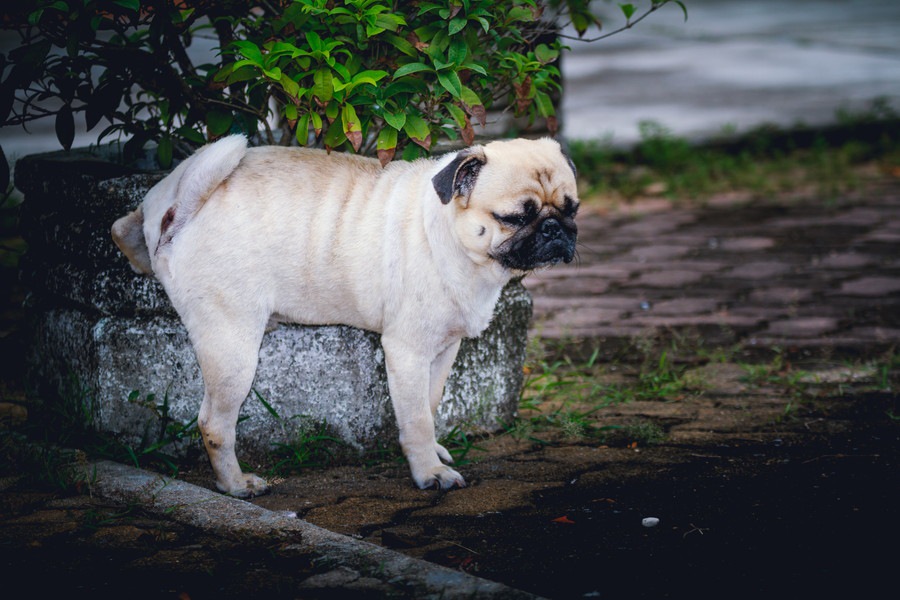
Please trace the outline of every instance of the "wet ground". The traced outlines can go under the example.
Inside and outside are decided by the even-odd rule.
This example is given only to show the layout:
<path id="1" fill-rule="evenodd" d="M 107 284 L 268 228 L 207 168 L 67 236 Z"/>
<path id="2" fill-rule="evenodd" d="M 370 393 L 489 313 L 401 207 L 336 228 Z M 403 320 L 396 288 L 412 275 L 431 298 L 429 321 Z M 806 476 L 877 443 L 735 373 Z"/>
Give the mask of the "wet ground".
<path id="1" fill-rule="evenodd" d="M 491 437 L 472 441 L 460 467 L 470 487 L 448 492 L 415 490 L 403 462 L 389 457 L 301 472 L 276 481 L 272 494 L 251 501 L 259 508 L 294 512 L 316 526 L 548 598 L 771 597 L 863 597 L 891 583 L 898 491 L 898 359 L 900 299 L 900 187 L 889 180 L 830 202 L 784 200 L 747 204 L 723 197 L 706 209 L 682 210 L 651 202 L 640 215 L 584 211 L 579 265 L 551 270 L 528 282 L 535 296 L 534 336 L 542 336 L 545 362 L 534 361 L 519 425 Z M 0 563 L 7 579 L 38 594 L 79 588 L 96 596 L 191 597 L 419 597 L 401 581 L 336 566 L 291 538 L 243 539 L 173 522 L 166 511 L 109 501 L 86 481 L 59 494 L 36 489 L 30 478 L 47 464 L 7 465 L 0 494 Z M 576 382 L 562 402 L 543 399 L 540 382 Z M 211 489 L 211 473 L 202 465 L 183 469 L 178 478 Z M 613 397 L 620 399 L 591 414 L 599 396 Z M 600 351 L 594 364 L 585 365 L 594 348 Z M 568 356 L 570 366 L 553 365 Z"/>

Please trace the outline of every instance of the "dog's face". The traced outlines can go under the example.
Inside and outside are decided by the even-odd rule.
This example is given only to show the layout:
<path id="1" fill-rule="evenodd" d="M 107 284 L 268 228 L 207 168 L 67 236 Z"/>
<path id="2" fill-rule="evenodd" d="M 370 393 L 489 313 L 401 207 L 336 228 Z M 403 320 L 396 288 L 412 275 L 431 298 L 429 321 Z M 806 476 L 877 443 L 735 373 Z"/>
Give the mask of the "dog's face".
<path id="1" fill-rule="evenodd" d="M 457 237 L 476 262 L 495 261 L 508 270 L 524 272 L 562 262 L 571 262 L 574 258 L 577 229 L 574 218 L 579 206 L 574 168 L 555 140 L 514 140 L 493 142 L 483 147 L 476 146 L 459 152 L 454 160 L 432 180 L 438 195 L 445 204 L 455 203 L 456 216 L 455 223 Z"/>

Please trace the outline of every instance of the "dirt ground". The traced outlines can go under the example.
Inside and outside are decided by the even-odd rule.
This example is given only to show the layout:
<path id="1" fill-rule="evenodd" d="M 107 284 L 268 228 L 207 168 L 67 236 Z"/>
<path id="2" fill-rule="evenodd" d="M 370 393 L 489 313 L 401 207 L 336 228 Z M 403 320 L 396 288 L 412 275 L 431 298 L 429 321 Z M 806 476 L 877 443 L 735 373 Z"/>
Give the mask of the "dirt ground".
<path id="1" fill-rule="evenodd" d="M 735 209 L 678 220 L 668 213 L 625 224 L 587 223 L 596 245 L 585 248 L 577 271 L 548 278 L 537 288 L 536 313 L 549 321 L 573 314 L 591 316 L 585 331 L 607 335 L 611 326 L 594 321 L 670 323 L 677 318 L 690 325 L 728 317 L 732 335 L 785 340 L 800 349 L 776 362 L 773 345 L 753 356 L 686 352 L 681 390 L 659 399 L 615 403 L 587 416 L 588 406 L 566 405 L 579 419 L 563 419 L 552 401 L 525 412 L 515 430 L 474 440 L 458 468 L 470 485 L 451 491 L 420 491 L 413 486 L 404 461 L 383 457 L 295 473 L 276 481 L 271 494 L 251 500 L 263 508 L 292 512 L 316 525 L 548 598 L 880 597 L 892 585 L 897 533 L 900 374 L 895 352 L 882 336 L 896 336 L 900 278 L 897 250 L 900 196 L 894 186 L 865 206 L 794 207 L 764 218 Z M 47 463 L 17 464 L 0 464 L 0 565 L 4 586 L 38 596 L 79 591 L 93 597 L 274 598 L 390 597 L 392 589 L 358 587 L 352 579 L 310 589 L 322 566 L 290 544 L 275 541 L 263 546 L 216 538 L 144 512 L 137 506 L 112 506 L 90 497 L 90 486 L 47 487 Z M 634 363 L 601 360 L 625 390 L 639 387 Z M 204 462 L 181 469 L 177 477 L 211 489 L 212 475 Z M 643 308 L 612 314 L 600 301 L 630 302 Z M 791 292 L 789 306 L 774 306 L 771 299 L 778 290 Z M 10 393 L 16 374 L 8 361 L 4 376 Z M 3 346 L 10 351 L 16 338 L 6 336 Z M 709 266 L 718 275 L 694 275 Z M 710 297 L 723 299 L 710 309 Z M 18 443 L 5 434 L 3 444 Z M 607 269 L 618 266 L 610 281 Z"/>
<path id="2" fill-rule="evenodd" d="M 807 375 L 802 394 L 778 384 L 747 384 L 745 367 L 727 362 L 699 367 L 705 385 L 668 401 L 636 401 L 607 407 L 597 419 L 607 428 L 602 435 L 573 437 L 558 426 L 477 439 L 460 467 L 470 486 L 448 492 L 415 490 L 402 460 L 304 471 L 276 483 L 271 494 L 252 501 L 268 509 L 292 511 L 315 524 L 548 598 L 780 597 L 861 597 L 890 583 L 894 555 L 889 546 L 897 533 L 897 468 L 900 443 L 896 394 L 884 389 L 872 370 L 851 368 L 837 361 L 802 364 Z M 74 489 L 65 493 L 32 487 L 8 472 L 0 493 L 0 552 L 6 580 L 39 593 L 78 589 L 104 598 L 129 590 L 139 597 L 332 597 L 296 587 L 318 567 L 283 544 L 260 548 L 215 538 L 142 513 L 138 507 L 107 506 Z M 627 433 L 635 423 L 656 425 L 664 434 L 658 443 L 648 444 Z M 211 474 L 205 467 L 181 472 L 178 477 L 211 488 Z"/>
<path id="3" fill-rule="evenodd" d="M 829 598 L 839 589 L 854 596 L 886 579 L 892 555 L 879 543 L 896 533 L 897 469 L 900 427 L 886 415 L 897 413 L 897 396 L 884 392 L 854 392 L 850 376 L 786 413 L 789 398 L 776 388 L 743 389 L 740 367 L 719 365 L 715 386 L 671 402 L 634 402 L 605 410 L 603 424 L 653 423 L 666 432 L 666 440 L 651 447 L 612 433 L 607 440 L 567 440 L 558 432 L 549 444 L 504 435 L 478 441 L 470 463 L 461 467 L 471 486 L 446 493 L 412 490 L 404 465 L 375 468 L 346 467 L 293 476 L 255 503 L 272 509 L 289 510 L 316 524 L 550 598 L 610 597 L 810 596 L 818 592 Z M 653 528 L 643 525 L 644 518 L 659 519 Z"/>

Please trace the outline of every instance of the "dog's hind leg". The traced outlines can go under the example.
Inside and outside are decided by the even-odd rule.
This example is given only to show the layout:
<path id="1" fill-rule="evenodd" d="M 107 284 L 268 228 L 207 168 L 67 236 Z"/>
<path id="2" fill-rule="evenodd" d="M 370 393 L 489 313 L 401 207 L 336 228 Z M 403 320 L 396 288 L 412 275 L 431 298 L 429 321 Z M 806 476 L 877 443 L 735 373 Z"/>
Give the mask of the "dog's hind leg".
<path id="1" fill-rule="evenodd" d="M 250 391 L 256 370 L 265 321 L 250 327 L 238 327 L 234 321 L 210 322 L 207 318 L 200 328 L 195 322 L 189 329 L 204 381 L 204 397 L 199 411 L 198 424 L 215 475 L 218 489 L 233 496 L 245 498 L 268 492 L 268 485 L 265 480 L 253 474 L 242 472 L 236 456 L 236 426 L 241 406 Z"/>

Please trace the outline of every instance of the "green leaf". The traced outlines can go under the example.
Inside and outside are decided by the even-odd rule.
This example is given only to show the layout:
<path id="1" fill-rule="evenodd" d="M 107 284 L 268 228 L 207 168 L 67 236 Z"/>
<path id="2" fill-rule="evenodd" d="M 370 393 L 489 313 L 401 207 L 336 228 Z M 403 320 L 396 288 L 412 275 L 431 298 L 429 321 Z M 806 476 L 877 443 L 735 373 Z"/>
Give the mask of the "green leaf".
<path id="1" fill-rule="evenodd" d="M 387 150 L 396 148 L 398 137 L 398 130 L 391 127 L 385 127 L 380 132 L 376 142 L 376 148 L 379 150 Z"/>
<path id="2" fill-rule="evenodd" d="M 185 125 L 175 130 L 177 136 L 196 144 L 202 144 L 206 141 L 202 133 L 186 125 Z"/>
<path id="3" fill-rule="evenodd" d="M 385 112 L 383 115 L 384 120 L 392 127 L 398 130 L 403 129 L 407 117 L 406 113 L 402 112 L 393 113 Z"/>
<path id="4" fill-rule="evenodd" d="M 674 0 L 675 3 L 681 8 L 684 15 L 684 21 L 688 21 L 688 12 L 686 7 L 684 3 L 680 0 Z"/>
<path id="5" fill-rule="evenodd" d="M 548 117 L 555 114 L 553 103 L 549 95 L 544 92 L 538 91 L 534 97 L 534 101 L 537 107 L 539 114 L 543 117 Z"/>
<path id="6" fill-rule="evenodd" d="M 414 73 L 422 71 L 430 71 L 432 67 L 420 62 L 415 62 L 413 63 L 407 63 L 396 70 L 394 74 L 394 79 L 396 79 Z"/>
<path id="7" fill-rule="evenodd" d="M 114 4 L 122 7 L 136 12 L 140 10 L 140 0 L 114 0 Z"/>
<path id="8" fill-rule="evenodd" d="M 325 115 L 329 122 L 333 122 L 336 118 L 337 119 L 340 112 L 340 106 L 334 102 L 330 102 L 325 108 Z"/>
<path id="9" fill-rule="evenodd" d="M 387 165 L 394 157 L 396 150 L 398 135 L 398 131 L 390 127 L 386 127 L 380 132 L 376 142 L 376 152 L 380 162 L 383 167 Z"/>
<path id="10" fill-rule="evenodd" d="M 343 131 L 343 126 L 340 119 L 336 119 L 329 127 L 324 137 L 323 141 L 326 148 L 329 149 L 335 148 L 346 141 L 346 137 Z"/>
<path id="11" fill-rule="evenodd" d="M 545 44 L 539 44 L 535 49 L 535 56 L 539 62 L 546 64 L 555 61 L 559 55 L 559 51 L 550 47 Z"/>
<path id="12" fill-rule="evenodd" d="M 59 110 L 56 115 L 55 124 L 55 131 L 58 140 L 65 150 L 69 150 L 74 140 L 75 128 L 73 114 L 70 104 L 65 104 Z"/>
<path id="13" fill-rule="evenodd" d="M 264 60 L 261 51 L 257 45 L 248 41 L 237 41 L 232 43 L 247 60 L 251 61 L 252 63 L 261 67 L 264 65 Z"/>
<path id="14" fill-rule="evenodd" d="M 317 137 L 321 134 L 323 128 L 323 124 L 322 119 L 320 114 L 316 112 L 310 112 L 310 122 L 313 128 L 314 132 Z"/>
<path id="15" fill-rule="evenodd" d="M 468 54 L 468 47 L 465 41 L 460 38 L 453 39 L 448 47 L 447 56 L 449 61 L 458 67 L 464 63 Z"/>
<path id="16" fill-rule="evenodd" d="M 465 105 L 471 107 L 481 105 L 483 105 L 483 103 L 478 95 L 470 88 L 466 86 L 462 86 L 461 95 L 461 99 Z"/>
<path id="17" fill-rule="evenodd" d="M 457 73 L 453 71 L 442 71 L 438 73 L 438 79 L 444 89 L 456 98 L 460 98 L 462 93 L 462 84 Z"/>
<path id="18" fill-rule="evenodd" d="M 634 5 L 629 3 L 627 4 L 621 4 L 620 2 L 619 6 L 626 19 L 630 20 L 636 9 Z"/>
<path id="19" fill-rule="evenodd" d="M 286 119 L 290 121 L 296 121 L 298 118 L 298 110 L 296 105 L 288 103 L 284 107 L 284 114 Z"/>
<path id="20" fill-rule="evenodd" d="M 383 13 L 377 15 L 374 20 L 375 25 L 383 29 L 395 32 L 401 25 L 406 25 L 406 21 L 402 16 L 388 13 L 388 14 Z"/>
<path id="21" fill-rule="evenodd" d="M 396 48 L 400 52 L 408 56 L 415 57 L 417 54 L 415 47 L 408 41 L 398 35 L 390 34 L 386 34 L 383 38 Z"/>
<path id="22" fill-rule="evenodd" d="M 466 123 L 466 116 L 465 112 L 459 107 L 453 104 L 448 103 L 444 105 L 453 118 L 457 125 L 461 128 L 465 127 Z"/>
<path id="23" fill-rule="evenodd" d="M 308 113 L 299 118 L 296 125 L 295 136 L 299 144 L 304 146 L 308 143 L 309 135 L 309 130 L 310 114 Z"/>
<path id="24" fill-rule="evenodd" d="M 323 50 L 323 46 L 322 41 L 319 35 L 313 31 L 307 31 L 306 36 L 307 42 L 313 52 L 320 52 Z"/>
<path id="25" fill-rule="evenodd" d="M 363 137 L 362 134 L 362 126 L 359 118 L 352 104 L 348 103 L 342 107 L 341 115 L 341 119 L 343 126 L 343 133 L 350 142 L 355 152 L 358 152 L 361 146 Z"/>
<path id="26" fill-rule="evenodd" d="M 331 70 L 322 68 L 316 71 L 314 75 L 314 84 L 312 88 L 312 95 L 324 103 L 331 100 L 334 92 L 333 77 Z"/>
<path id="27" fill-rule="evenodd" d="M 299 98 L 301 95 L 301 87 L 286 73 L 282 73 L 279 82 L 286 93 L 292 98 Z"/>
<path id="28" fill-rule="evenodd" d="M 448 34 L 453 35 L 463 30 L 467 23 L 467 19 L 464 17 L 455 17 L 449 22 L 448 29 Z"/>
<path id="29" fill-rule="evenodd" d="M 413 161 L 426 155 L 426 151 L 422 147 L 417 144 L 407 144 L 403 150 L 402 157 L 404 161 Z"/>
<path id="30" fill-rule="evenodd" d="M 520 6 L 516 6 L 507 11 L 506 16 L 509 21 L 524 21 L 529 22 L 535 20 L 533 12 L 528 8 Z"/>
<path id="31" fill-rule="evenodd" d="M 158 144 L 156 155 L 157 155 L 157 159 L 161 168 L 166 169 L 170 168 L 172 164 L 173 152 L 173 140 L 169 136 L 161 138 Z"/>
<path id="32" fill-rule="evenodd" d="M 412 141 L 426 150 L 430 148 L 431 143 L 430 136 L 430 129 L 428 123 L 422 118 L 416 115 L 408 114 L 404 125 L 403 130 L 409 137 Z"/>
<path id="33" fill-rule="evenodd" d="M 213 110 L 206 114 L 206 121 L 209 133 L 213 136 L 220 136 L 227 132 L 230 128 L 233 121 L 233 115 L 229 112 Z"/>
<path id="34" fill-rule="evenodd" d="M 225 78 L 225 82 L 230 85 L 230 84 L 234 83 L 258 78 L 258 74 L 259 70 L 258 67 L 247 64 L 234 70 Z"/>

